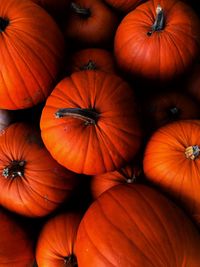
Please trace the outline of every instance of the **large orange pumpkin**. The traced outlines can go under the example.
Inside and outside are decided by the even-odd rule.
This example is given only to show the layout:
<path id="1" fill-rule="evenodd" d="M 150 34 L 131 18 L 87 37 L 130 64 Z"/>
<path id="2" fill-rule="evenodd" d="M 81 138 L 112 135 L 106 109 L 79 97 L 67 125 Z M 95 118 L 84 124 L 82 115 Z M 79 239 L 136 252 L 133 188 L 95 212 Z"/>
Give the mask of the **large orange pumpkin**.
<path id="1" fill-rule="evenodd" d="M 75 175 L 58 164 L 51 156 L 42 143 L 39 132 L 35 131 L 29 126 L 22 123 L 15 123 L 6 128 L 0 137 L 0 170 L 1 174 L 0 179 L 0 204 L 5 207 L 15 212 L 26 216 L 35 217 L 47 215 L 54 210 L 65 200 L 70 197 L 70 193 L 74 187 L 76 180 Z"/>
<path id="2" fill-rule="evenodd" d="M 60 69 L 63 58 L 64 44 L 64 40 L 62 34 L 53 20 L 42 8 L 30 1 L 24 0 L 1 0 L 0 11 L 0 86 L 0 108 L 9 109 L 21 109 L 30 107 L 40 102 L 44 101 L 51 91 L 57 78 L 58 73 Z"/>
<path id="3" fill-rule="evenodd" d="M 199 233 L 192 223 L 180 209 L 159 193 L 154 190 L 143 185 L 117 185 L 104 193 L 92 204 L 86 212 L 78 228 L 76 247 L 76 253 L 79 267 L 92 267 L 96 266 L 101 267 L 123 267 L 127 266 L 142 267 L 160 267 L 167 266 L 178 267 L 182 266 L 186 267 L 199 267 L 200 257 L 199 249 L 200 245 L 200 237 Z"/>
<path id="4" fill-rule="evenodd" d="M 177 0 L 152 0 L 140 5 L 126 16 L 124 17 L 117 30 L 115 37 L 115 55 L 119 66 L 127 72 L 140 77 L 145 77 L 149 79 L 155 79 L 168 80 L 182 73 L 192 65 L 200 51 L 200 24 L 199 19 L 192 9 L 187 5 L 181 1 Z"/>
<path id="5" fill-rule="evenodd" d="M 64 213 L 57 215 L 49 220 L 47 222 L 42 229 L 37 242 L 36 253 L 36 260 L 39 267 L 52 267 L 69 266 L 73 267 L 77 266 L 77 263 L 75 249 L 76 238 L 78 227 L 82 217 L 82 215 L 78 213 L 74 213 Z"/>
<path id="6" fill-rule="evenodd" d="M 200 160 L 199 156 L 200 144 L 200 123 L 197 121 L 179 121 L 164 126 L 160 128 L 153 134 L 148 143 L 144 155 L 144 172 L 147 178 L 178 200 L 191 215 L 197 223 L 200 223 L 200 196 L 199 192 L 200 188 Z"/>
<path id="7" fill-rule="evenodd" d="M 34 253 L 33 244 L 29 237 L 28 233 L 22 228 L 19 223 L 14 216 L 1 208 L 0 209 L 0 267 L 9 267 L 13 266 L 18 267 L 32 267 L 34 262 Z"/>
<path id="8" fill-rule="evenodd" d="M 71 76 L 64 79 L 59 83 L 48 98 L 42 113 L 40 125 L 41 125 L 41 132 L 44 143 L 51 154 L 60 164 L 71 170 L 78 173 L 91 174 L 97 174 L 114 170 L 129 162 L 137 152 L 140 146 L 141 136 L 137 113 L 137 107 L 134 92 L 127 83 L 117 76 L 99 71 L 88 71 L 75 72 Z"/>

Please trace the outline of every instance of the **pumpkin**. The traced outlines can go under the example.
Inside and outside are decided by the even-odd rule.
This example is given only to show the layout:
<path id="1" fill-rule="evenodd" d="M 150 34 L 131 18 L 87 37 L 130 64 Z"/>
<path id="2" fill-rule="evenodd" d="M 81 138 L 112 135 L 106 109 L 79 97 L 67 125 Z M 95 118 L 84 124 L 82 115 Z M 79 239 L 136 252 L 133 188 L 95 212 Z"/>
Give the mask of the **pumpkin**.
<path id="1" fill-rule="evenodd" d="M 69 72 L 70 74 L 76 71 L 89 70 L 99 70 L 104 71 L 110 73 L 115 73 L 115 64 L 114 59 L 112 53 L 104 49 L 96 48 L 86 48 L 88 49 L 83 49 L 76 52 L 72 54 L 70 61 L 70 65 L 68 62 L 68 66 Z"/>
<path id="2" fill-rule="evenodd" d="M 22 0 L 11 0 L 13 1 L 1 0 L 0 17 L 0 30 L 1 34 L 0 47 L 1 52 L 0 55 L 0 82 L 1 86 L 0 91 L 0 108 L 13 110 L 27 108 L 45 100 L 52 90 L 62 63 L 64 50 L 64 41 L 63 36 L 55 22 L 53 20 L 42 8 L 30 1 Z"/>
<path id="3" fill-rule="evenodd" d="M 103 193 L 89 208 L 83 217 L 78 229 L 76 247 L 76 253 L 78 261 L 78 266 L 83 267 L 109 267 L 114 266 L 119 267 L 130 266 L 139 267 L 143 266 L 147 267 L 180 266 L 199 267 L 200 257 L 199 251 L 200 243 L 200 236 L 197 230 L 182 210 L 176 206 L 166 198 L 156 191 L 151 188 L 144 185 L 117 185 Z"/>
<path id="4" fill-rule="evenodd" d="M 9 213 L 1 207 L 0 210 L 0 266 L 5 267 L 9 267 L 13 266 L 18 267 L 32 267 L 34 262 L 34 253 L 33 244 L 29 237 L 28 233 L 26 232 L 13 215 Z"/>
<path id="5" fill-rule="evenodd" d="M 91 192 L 93 199 L 97 199 L 102 193 L 114 186 L 120 184 L 131 184 L 136 182 L 141 173 L 141 168 L 136 163 L 132 162 L 120 169 L 112 172 L 102 173 L 104 174 L 96 175 L 91 177 L 90 186 Z"/>
<path id="6" fill-rule="evenodd" d="M 144 103 L 144 107 L 143 111 L 145 120 L 146 128 L 154 130 L 166 124 L 174 121 L 181 120 L 195 119 L 200 118 L 200 111 L 199 106 L 197 103 L 190 95 L 183 92 L 175 91 L 170 91 L 168 92 L 161 92 L 151 96 L 145 99 Z"/>
<path id="7" fill-rule="evenodd" d="M 47 215 L 54 210 L 65 200 L 69 199 L 71 192 L 75 185 L 76 181 L 75 175 L 58 164 L 51 156 L 44 146 L 41 140 L 40 134 L 30 126 L 23 123 L 14 123 L 6 128 L 4 132 L 0 136 L 0 169 L 1 173 L 0 180 L 0 204 L 10 210 L 19 214 L 31 217 L 39 217 Z"/>
<path id="8" fill-rule="evenodd" d="M 76 233 L 77 235 L 78 226 L 82 217 L 80 214 L 73 212 L 64 213 L 57 215 L 53 218 L 49 219 L 43 227 L 39 235 L 36 248 L 36 260 L 39 267 L 46 267 L 46 266 L 50 267 L 71 266 L 77 266 L 77 263 L 75 253 Z"/>
<path id="9" fill-rule="evenodd" d="M 200 24 L 199 19 L 190 6 L 179 0 L 152 0 L 144 3 L 126 15 L 120 24 L 116 32 L 114 44 L 115 56 L 119 67 L 125 71 L 135 76 L 142 77 L 152 80 L 169 80 L 176 77 L 189 69 L 196 59 L 199 54 L 200 42 Z"/>
<path id="10" fill-rule="evenodd" d="M 87 71 L 74 72 L 70 77 L 67 77 L 58 83 L 56 87 L 48 98 L 42 112 L 40 124 L 42 138 L 46 147 L 49 151 L 54 159 L 60 164 L 69 169 L 77 173 L 93 175 L 114 170 L 121 167 L 132 159 L 139 149 L 141 141 L 141 131 L 137 114 L 137 106 L 134 91 L 129 85 L 118 76 L 99 71 Z"/>
<path id="11" fill-rule="evenodd" d="M 14 117 L 11 111 L 9 110 L 0 109 L 0 132 L 4 130 L 6 127 L 10 125 L 13 120 L 13 116 Z"/>
<path id="12" fill-rule="evenodd" d="M 114 8 L 121 11 L 125 13 L 127 13 L 134 9 L 134 8 L 143 2 L 145 1 L 143 0 L 105 0 L 106 2 L 107 3 Z"/>
<path id="13" fill-rule="evenodd" d="M 76 43 L 89 46 L 100 46 L 107 45 L 113 40 L 116 28 L 118 24 L 118 18 L 116 14 L 101 0 L 75 0 L 71 2 L 71 12 L 68 14 L 64 29 L 64 35 L 69 39 Z"/>
<path id="14" fill-rule="evenodd" d="M 148 142 L 145 150 L 143 166 L 144 168 L 144 172 L 148 180 L 152 182 L 169 194 L 180 203 L 187 211 L 196 223 L 200 224 L 200 197 L 199 193 L 200 187 L 200 161 L 199 157 L 200 135 L 200 122 L 196 121 L 191 121 L 179 121 L 165 125 L 157 130 L 152 136 Z"/>

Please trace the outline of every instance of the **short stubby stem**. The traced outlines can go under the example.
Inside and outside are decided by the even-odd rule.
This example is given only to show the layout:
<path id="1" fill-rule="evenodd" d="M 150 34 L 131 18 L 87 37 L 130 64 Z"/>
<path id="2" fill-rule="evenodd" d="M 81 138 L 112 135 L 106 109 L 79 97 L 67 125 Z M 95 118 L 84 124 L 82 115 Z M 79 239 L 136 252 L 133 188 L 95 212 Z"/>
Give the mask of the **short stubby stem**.
<path id="1" fill-rule="evenodd" d="M 185 152 L 186 158 L 193 160 L 194 160 L 198 157 L 200 153 L 200 149 L 198 145 L 193 145 L 195 146 L 190 146 L 186 148 Z"/>
<path id="2" fill-rule="evenodd" d="M 175 106 L 170 108 L 169 109 L 167 112 L 170 119 L 174 120 L 179 118 L 180 114 L 180 109 Z"/>
<path id="3" fill-rule="evenodd" d="M 90 109 L 74 108 L 61 108 L 56 111 L 55 116 L 57 118 L 69 117 L 74 118 L 81 120 L 83 120 L 85 125 L 94 125 L 96 124 L 99 117 L 99 115 L 94 109 Z"/>
<path id="4" fill-rule="evenodd" d="M 89 8 L 84 8 L 73 2 L 71 2 L 71 9 L 77 14 L 83 17 L 83 18 L 87 18 L 91 16 L 91 12 Z"/>
<path id="5" fill-rule="evenodd" d="M 94 61 L 90 60 L 89 60 L 87 64 L 85 64 L 79 68 L 81 69 L 79 70 L 96 70 L 97 68 L 97 67 Z"/>
<path id="6" fill-rule="evenodd" d="M 68 267 L 78 267 L 77 260 L 75 256 L 76 255 L 71 254 L 73 255 L 71 255 L 64 257 L 64 265 Z"/>
<path id="7" fill-rule="evenodd" d="M 2 176 L 4 176 L 6 178 L 12 178 L 19 177 L 23 177 L 24 173 L 24 167 L 26 163 L 26 161 L 22 160 L 19 161 L 15 160 L 14 161 L 10 161 L 12 162 L 4 168 L 2 172 Z"/>
<path id="8" fill-rule="evenodd" d="M 146 33 L 148 34 L 146 35 L 151 36 L 154 32 L 163 30 L 164 26 L 164 13 L 162 8 L 159 4 L 156 9 L 156 16 L 154 24 L 151 26 L 151 30 Z"/>
<path id="9" fill-rule="evenodd" d="M 6 28 L 9 24 L 9 20 L 5 18 L 0 17 L 0 32 L 4 32 Z"/>

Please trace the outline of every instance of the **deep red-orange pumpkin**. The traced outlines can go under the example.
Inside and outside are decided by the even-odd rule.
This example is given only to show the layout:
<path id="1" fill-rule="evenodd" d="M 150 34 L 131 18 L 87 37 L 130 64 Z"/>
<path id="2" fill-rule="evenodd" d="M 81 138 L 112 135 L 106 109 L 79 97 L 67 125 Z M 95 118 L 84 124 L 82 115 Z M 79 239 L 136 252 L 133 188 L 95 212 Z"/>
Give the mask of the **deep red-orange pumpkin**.
<path id="1" fill-rule="evenodd" d="M 68 14 L 65 27 L 64 33 L 66 37 L 71 39 L 79 44 L 100 46 L 109 44 L 113 39 L 118 22 L 118 18 L 114 11 L 113 11 L 101 0 L 75 0 L 71 2 L 71 12 Z"/>
<path id="2" fill-rule="evenodd" d="M 42 113 L 40 125 L 43 141 L 53 157 L 62 165 L 75 172 L 87 174 L 97 174 L 117 169 L 128 163 L 134 156 L 140 147 L 141 133 L 137 113 L 137 108 L 134 91 L 127 83 L 117 76 L 100 71 L 86 71 L 76 72 L 64 79 L 59 83 L 48 98 Z"/>
<path id="3" fill-rule="evenodd" d="M 33 128 L 22 123 L 15 123 L 6 128 L 0 137 L 0 173 L 1 171 L 0 180 L 0 204 L 10 210 L 23 215 L 33 217 L 43 216 L 48 214 L 54 210 L 65 200 L 69 197 L 71 192 L 74 187 L 76 180 L 75 175 L 58 164 L 51 156 L 44 146 L 40 138 L 40 134 L 32 129 Z"/>
<path id="4" fill-rule="evenodd" d="M 0 267 L 9 267 L 13 266 L 18 267 L 32 267 L 34 262 L 34 253 L 33 244 L 29 237 L 27 233 L 11 214 L 1 208 L 0 209 Z"/>
<path id="5" fill-rule="evenodd" d="M 21 109 L 33 106 L 40 102 L 44 101 L 50 93 L 55 82 L 63 60 L 64 42 L 62 34 L 53 20 L 42 8 L 30 1 L 24 0 L 1 0 L 0 13 L 0 35 L 1 33 L 0 45 L 0 108 L 9 109 Z"/>
<path id="6" fill-rule="evenodd" d="M 145 2 L 145 0 L 105 0 L 105 2 L 112 6 L 112 7 L 124 12 L 127 13 L 134 9 L 134 8 L 143 2 Z"/>
<path id="7" fill-rule="evenodd" d="M 75 249 L 76 237 L 79 224 L 81 220 L 82 216 L 81 214 L 70 212 L 72 213 L 64 213 L 57 215 L 53 218 L 47 221 L 47 222 L 42 229 L 37 242 L 36 251 L 36 260 L 39 267 L 52 267 L 69 266 L 73 267 L 77 266 L 76 254 Z"/>
<path id="8" fill-rule="evenodd" d="M 79 267 L 109 267 L 114 266 L 118 267 L 130 266 L 139 267 L 143 266 L 148 267 L 158 267 L 169 266 L 178 267 L 182 266 L 186 267 L 198 267 L 200 260 L 199 248 L 200 244 L 200 235 L 192 223 L 180 209 L 159 193 L 148 187 L 143 185 L 117 185 L 102 194 L 89 208 L 85 214 L 78 228 L 76 247 L 76 253 Z"/>
<path id="9" fill-rule="evenodd" d="M 132 162 L 119 170 L 117 170 L 113 172 L 108 172 L 103 174 L 97 175 L 91 177 L 90 186 L 91 194 L 94 199 L 98 198 L 101 194 L 112 187 L 116 185 L 123 184 L 127 184 L 125 183 L 131 184 L 136 182 L 138 178 L 141 173 L 141 168 L 136 164 Z"/>
<path id="10" fill-rule="evenodd" d="M 200 160 L 199 156 L 200 142 L 200 122 L 196 121 L 179 121 L 164 126 L 160 128 L 153 134 L 148 143 L 144 155 L 144 172 L 147 178 L 171 195 L 181 203 L 185 209 L 187 209 L 196 222 L 200 224 L 200 196 L 199 192 L 200 188 Z"/>
<path id="11" fill-rule="evenodd" d="M 131 74 L 150 79 L 155 79 L 168 80 L 186 71 L 196 59 L 197 55 L 199 55 L 200 47 L 200 24 L 199 19 L 192 9 L 187 5 L 181 1 L 177 0 L 152 0 L 140 5 L 132 11 L 123 19 L 118 28 L 115 37 L 115 55 L 119 66 L 125 71 Z"/>
<path id="12" fill-rule="evenodd" d="M 164 92 L 153 94 L 148 98 L 146 98 L 143 104 L 144 106 L 143 110 L 145 123 L 147 129 L 153 131 L 158 128 L 168 123 L 179 120 L 197 119 L 200 118 L 200 109 L 198 104 L 190 95 L 183 92 L 175 91 L 171 91 L 169 92 Z"/>
<path id="13" fill-rule="evenodd" d="M 89 70 L 99 70 L 104 71 L 110 73 L 115 73 L 116 71 L 114 59 L 112 53 L 104 49 L 96 48 L 89 48 L 87 49 L 83 49 L 78 51 L 73 54 L 72 55 L 70 61 L 70 65 L 68 61 L 67 63 L 67 67 L 69 70 L 70 74 L 76 71 Z"/>

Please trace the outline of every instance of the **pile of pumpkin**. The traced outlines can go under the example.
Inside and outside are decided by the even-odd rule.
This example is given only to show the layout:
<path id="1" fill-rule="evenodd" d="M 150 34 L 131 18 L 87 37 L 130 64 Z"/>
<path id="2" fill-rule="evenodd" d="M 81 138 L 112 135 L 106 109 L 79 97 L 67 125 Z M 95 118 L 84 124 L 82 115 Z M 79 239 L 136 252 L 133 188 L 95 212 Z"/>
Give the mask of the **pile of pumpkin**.
<path id="1" fill-rule="evenodd" d="M 77 267 L 165 267 L 200 267 L 200 114 L 200 20 L 195 2 L 176 0 L 30 0 L 1 0 L 0 5 L 0 170 L 0 266 L 31 267 L 55 267 L 60 266 Z"/>

